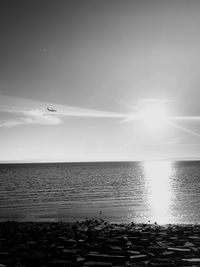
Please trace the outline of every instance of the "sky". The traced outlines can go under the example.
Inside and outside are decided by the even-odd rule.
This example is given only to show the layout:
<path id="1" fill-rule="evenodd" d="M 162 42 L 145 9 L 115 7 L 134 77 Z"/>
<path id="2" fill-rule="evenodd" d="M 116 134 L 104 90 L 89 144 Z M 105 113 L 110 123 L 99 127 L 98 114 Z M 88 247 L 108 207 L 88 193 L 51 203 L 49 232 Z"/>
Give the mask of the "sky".
<path id="1" fill-rule="evenodd" d="M 142 160 L 167 159 L 200 159 L 200 108 L 199 104 L 200 94 L 200 37 L 199 33 L 200 23 L 200 0 L 167 0 L 163 1 L 155 0 L 75 0 L 71 1 L 65 0 L 1 0 L 0 5 L 0 30 L 1 34 L 0 55 L 0 162 L 6 162 L 99 161 Z M 56 112 L 47 111 L 47 107 L 55 109 Z"/>

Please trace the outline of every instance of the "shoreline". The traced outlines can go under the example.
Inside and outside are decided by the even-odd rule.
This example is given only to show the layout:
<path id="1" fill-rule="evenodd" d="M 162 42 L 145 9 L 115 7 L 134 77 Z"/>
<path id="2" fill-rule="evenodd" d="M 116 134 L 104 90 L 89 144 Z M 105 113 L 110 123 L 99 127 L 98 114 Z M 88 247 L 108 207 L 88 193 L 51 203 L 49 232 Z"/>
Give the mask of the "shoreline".
<path id="1" fill-rule="evenodd" d="M 6 221 L 0 222 L 0 266 L 70 266 L 77 266 L 81 267 L 98 266 L 162 266 L 200 266 L 200 224 L 174 224 L 160 225 L 156 223 L 152 224 L 137 223 L 113 223 L 99 219 L 88 219 L 88 220 L 73 222 L 37 222 L 27 221 L 23 222 L 11 221 Z"/>

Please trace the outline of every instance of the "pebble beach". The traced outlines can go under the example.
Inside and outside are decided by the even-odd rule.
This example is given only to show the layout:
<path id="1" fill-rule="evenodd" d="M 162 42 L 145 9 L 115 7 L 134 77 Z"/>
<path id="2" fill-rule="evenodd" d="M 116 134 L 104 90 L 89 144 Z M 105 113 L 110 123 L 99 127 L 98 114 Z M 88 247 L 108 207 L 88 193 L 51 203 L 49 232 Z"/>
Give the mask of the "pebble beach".
<path id="1" fill-rule="evenodd" d="M 72 223 L 60 222 L 24 222 L 8 221 L 0 223 L 0 266 L 44 266 L 52 266 L 68 267 L 66 266 L 92 267 L 97 266 L 101 267 L 144 266 L 200 266 L 200 225 L 171 225 L 145 224 L 137 224 L 133 223 L 123 224 L 110 223 L 101 219 L 97 220 L 86 220 Z"/>

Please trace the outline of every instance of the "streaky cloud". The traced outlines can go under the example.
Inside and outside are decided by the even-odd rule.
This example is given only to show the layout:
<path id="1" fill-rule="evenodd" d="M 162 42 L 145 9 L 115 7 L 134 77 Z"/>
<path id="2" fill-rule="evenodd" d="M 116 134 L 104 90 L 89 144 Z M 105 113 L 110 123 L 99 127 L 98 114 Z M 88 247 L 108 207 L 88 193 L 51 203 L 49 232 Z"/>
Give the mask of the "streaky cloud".
<path id="1" fill-rule="evenodd" d="M 17 121 L 7 121 L 0 123 L 0 127 L 5 127 L 6 128 L 13 127 L 18 125 L 23 124 L 23 122 Z"/>
<path id="2" fill-rule="evenodd" d="M 183 127 L 175 123 L 171 123 L 171 125 L 178 129 L 179 129 L 187 133 L 192 134 L 192 135 L 197 137 L 200 138 L 200 134 L 185 127 Z"/>
<path id="3" fill-rule="evenodd" d="M 165 120 L 170 122 L 171 120 L 172 122 L 179 121 L 196 122 L 200 122 L 200 116 L 167 116 L 165 119 Z M 125 123 L 137 120 L 138 120 L 142 119 L 136 114 L 132 114 L 134 115 L 126 115 L 128 116 L 119 122 L 121 123 Z"/>
<path id="4" fill-rule="evenodd" d="M 12 97 L 4 97 L 4 101 L 0 101 L 0 113 L 5 113 L 10 114 L 16 118 L 11 120 L 8 119 L 0 123 L 0 127 L 10 127 L 25 124 L 29 124 L 52 125 L 56 125 L 62 123 L 62 119 L 65 117 L 74 117 L 97 118 L 124 118 L 128 116 L 121 114 L 113 112 L 96 110 L 92 109 L 82 108 L 71 106 L 62 105 L 44 102 L 30 100 Z M 56 107 L 57 113 L 50 113 L 47 109 L 48 106 Z"/>
<path id="5" fill-rule="evenodd" d="M 67 116 L 78 117 L 82 117 L 107 118 L 124 118 L 127 116 L 119 113 L 118 113 L 103 111 L 96 110 L 90 109 L 85 109 L 76 107 L 66 106 L 68 107 L 62 106 L 59 110 L 59 106 L 56 105 L 57 111 L 58 111 L 57 114 L 59 116 Z"/>
<path id="6" fill-rule="evenodd" d="M 44 113 L 39 110 L 32 110 L 30 111 L 22 111 L 20 115 L 19 114 L 15 114 L 15 120 L 7 120 L 0 123 L 0 127 L 4 127 L 7 128 L 25 124 L 30 124 L 35 125 L 33 124 L 46 125 L 56 125 L 60 123 L 61 123 L 61 121 L 59 117 L 52 116 L 44 114 Z"/>
<path id="7" fill-rule="evenodd" d="M 38 109 L 37 110 L 33 110 L 25 111 L 23 112 L 25 116 L 23 119 L 22 119 L 25 124 L 41 124 L 52 125 L 56 125 L 60 123 L 61 123 L 61 119 L 59 117 L 55 116 L 49 115 Z"/>
<path id="8" fill-rule="evenodd" d="M 128 115 L 120 121 L 118 122 L 121 123 L 128 123 L 132 121 L 140 120 L 140 117 L 136 114 L 131 114 L 133 115 Z"/>
<path id="9" fill-rule="evenodd" d="M 146 99 L 142 99 L 138 100 L 138 105 L 148 103 L 168 103 L 172 101 L 170 99 L 156 98 L 144 98 Z"/>
<path id="10" fill-rule="evenodd" d="M 131 109 L 136 111 L 135 112 L 127 113 L 123 114 L 121 113 L 99 110 L 78 107 L 65 105 L 56 104 L 47 102 L 36 101 L 20 98 L 15 97 L 1 96 L 0 103 L 0 113 L 4 113 L 11 114 L 14 119 L 7 119 L 0 122 L 0 127 L 11 127 L 24 124 L 30 124 L 34 125 L 38 124 L 43 125 L 56 125 L 61 123 L 65 117 L 99 118 L 116 119 L 120 119 L 117 123 L 128 123 L 132 121 L 136 121 L 142 119 L 137 112 L 137 105 Z M 170 122 L 182 121 L 195 122 L 200 122 L 200 116 L 169 116 L 164 118 Z M 138 101 L 138 104 L 145 103 L 165 102 L 169 102 L 170 100 L 159 99 L 153 98 L 143 99 Z M 47 109 L 48 106 L 53 107 L 58 111 L 54 113 L 49 112 Z M 182 126 L 182 130 L 195 134 L 196 133 L 183 127 Z M 179 129 L 181 129 L 180 125 Z"/>
<path id="11" fill-rule="evenodd" d="M 171 116 L 166 118 L 169 120 L 174 121 L 192 121 L 190 122 L 195 121 L 200 121 L 200 116 Z"/>

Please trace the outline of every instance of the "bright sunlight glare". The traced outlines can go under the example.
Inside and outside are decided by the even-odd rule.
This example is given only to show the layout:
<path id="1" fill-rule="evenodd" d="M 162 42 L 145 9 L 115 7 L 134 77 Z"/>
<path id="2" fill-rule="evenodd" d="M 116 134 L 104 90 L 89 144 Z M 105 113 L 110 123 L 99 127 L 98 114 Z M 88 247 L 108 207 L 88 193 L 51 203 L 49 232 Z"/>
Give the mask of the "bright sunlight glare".
<path id="1" fill-rule="evenodd" d="M 148 191 L 148 201 L 151 212 L 150 219 L 151 221 L 155 221 L 162 224 L 173 220 L 170 208 L 172 196 L 173 193 L 171 189 L 171 176 L 173 173 L 173 166 L 171 162 L 164 161 L 156 162 L 158 161 L 152 162 L 144 162 L 143 165 L 145 173 L 146 179 L 145 183 Z"/>
<path id="2" fill-rule="evenodd" d="M 152 105 L 150 106 L 144 107 L 140 110 L 139 111 L 139 115 L 140 119 L 144 122 L 148 129 L 155 130 L 160 130 L 164 128 L 167 124 L 167 117 L 166 110 L 160 105 Z"/>

